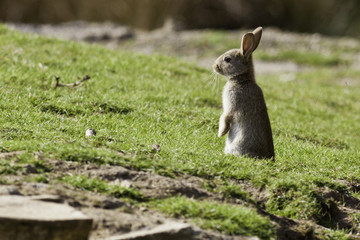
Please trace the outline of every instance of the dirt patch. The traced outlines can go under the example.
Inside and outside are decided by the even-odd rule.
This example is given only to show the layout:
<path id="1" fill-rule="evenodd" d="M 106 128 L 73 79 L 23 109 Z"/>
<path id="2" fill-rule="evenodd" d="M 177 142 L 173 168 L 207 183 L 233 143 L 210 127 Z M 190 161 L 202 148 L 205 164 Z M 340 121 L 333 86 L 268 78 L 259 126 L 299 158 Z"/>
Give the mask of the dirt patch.
<path id="1" fill-rule="evenodd" d="M 0 159 L 9 159 L 14 157 L 17 156 L 24 154 L 24 151 L 15 151 L 11 152 L 0 152 Z"/>
<path id="2" fill-rule="evenodd" d="M 111 184 L 128 187 L 134 187 L 140 190 L 140 191 L 144 196 L 152 198 L 163 198 L 171 196 L 182 195 L 194 198 L 202 198 L 215 197 L 216 194 L 204 190 L 202 186 L 204 181 L 203 179 L 190 176 L 183 176 L 182 178 L 176 179 L 155 174 L 148 172 L 130 170 L 120 166 L 113 166 L 90 164 L 80 164 L 73 162 L 66 162 L 59 160 L 52 160 L 51 163 L 55 172 L 77 175 L 85 175 L 91 178 L 98 178 Z"/>

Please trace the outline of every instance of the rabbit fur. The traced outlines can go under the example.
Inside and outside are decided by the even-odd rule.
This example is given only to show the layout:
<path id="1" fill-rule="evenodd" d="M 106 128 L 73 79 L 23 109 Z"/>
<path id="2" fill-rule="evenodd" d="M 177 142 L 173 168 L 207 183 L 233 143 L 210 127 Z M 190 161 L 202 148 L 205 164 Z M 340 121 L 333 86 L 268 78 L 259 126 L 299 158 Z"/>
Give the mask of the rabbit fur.
<path id="1" fill-rule="evenodd" d="M 262 28 L 258 27 L 253 32 L 247 33 L 243 36 L 240 49 L 233 49 L 226 52 L 222 55 L 218 57 L 212 67 L 215 72 L 225 76 L 228 80 L 222 92 L 223 112 L 220 118 L 218 136 L 221 137 L 228 133 L 226 141 L 225 154 L 230 154 L 240 156 L 244 156 L 262 159 L 265 158 L 275 158 L 273 140 L 271 127 L 263 92 L 256 82 L 255 79 L 252 57 L 253 51 L 258 47 L 262 33 Z"/>

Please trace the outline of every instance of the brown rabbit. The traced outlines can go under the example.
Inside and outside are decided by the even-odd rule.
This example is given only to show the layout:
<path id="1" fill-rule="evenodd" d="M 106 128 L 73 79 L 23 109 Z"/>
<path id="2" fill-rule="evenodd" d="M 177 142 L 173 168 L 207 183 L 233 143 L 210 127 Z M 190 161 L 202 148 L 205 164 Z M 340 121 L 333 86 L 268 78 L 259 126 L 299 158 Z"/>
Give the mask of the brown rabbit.
<path id="1" fill-rule="evenodd" d="M 221 137 L 228 133 L 225 149 L 225 154 L 241 155 L 256 158 L 275 158 L 271 127 L 262 90 L 257 84 L 255 80 L 252 56 L 253 51 L 258 47 L 262 33 L 262 28 L 258 27 L 252 33 L 247 33 L 243 36 L 240 49 L 229 50 L 219 57 L 217 59 L 213 65 L 213 70 L 218 73 L 227 77 L 228 80 L 223 90 L 222 96 L 223 102 L 223 113 L 220 118 L 219 128 L 219 132 L 218 136 Z"/>

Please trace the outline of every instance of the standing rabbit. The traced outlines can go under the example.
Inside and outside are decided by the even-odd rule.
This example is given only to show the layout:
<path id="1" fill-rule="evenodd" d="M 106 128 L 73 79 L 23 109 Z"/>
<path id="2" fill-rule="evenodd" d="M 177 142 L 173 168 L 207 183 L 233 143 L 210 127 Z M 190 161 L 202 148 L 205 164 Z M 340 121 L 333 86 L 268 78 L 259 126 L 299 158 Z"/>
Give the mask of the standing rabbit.
<path id="1" fill-rule="evenodd" d="M 227 77 L 228 81 L 224 87 L 222 95 L 223 105 L 223 112 L 220 118 L 218 136 L 221 137 L 228 133 L 225 149 L 225 154 L 241 155 L 256 158 L 275 158 L 271 127 L 262 90 L 257 84 L 255 80 L 252 56 L 253 51 L 258 47 L 262 33 L 262 27 L 258 27 L 253 32 L 247 33 L 243 36 L 240 49 L 229 50 L 219 57 L 218 57 L 213 65 L 213 70 L 218 73 Z"/>

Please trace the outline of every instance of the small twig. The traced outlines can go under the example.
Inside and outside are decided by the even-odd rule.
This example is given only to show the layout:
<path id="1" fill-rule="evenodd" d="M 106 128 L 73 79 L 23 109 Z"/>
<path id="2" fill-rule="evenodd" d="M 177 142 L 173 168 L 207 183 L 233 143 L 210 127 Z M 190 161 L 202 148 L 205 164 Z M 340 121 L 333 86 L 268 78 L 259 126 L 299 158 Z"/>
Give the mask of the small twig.
<path id="1" fill-rule="evenodd" d="M 55 76 L 56 83 L 55 84 L 54 88 L 57 88 L 59 85 L 59 81 L 60 77 L 59 76 Z"/>
<path id="2" fill-rule="evenodd" d="M 59 83 L 60 78 L 59 76 L 55 76 L 56 83 L 55 84 L 54 88 L 61 87 L 75 87 L 80 85 L 85 81 L 89 80 L 91 76 L 87 75 L 85 76 L 80 80 L 74 83 L 67 84 L 63 84 Z"/>

